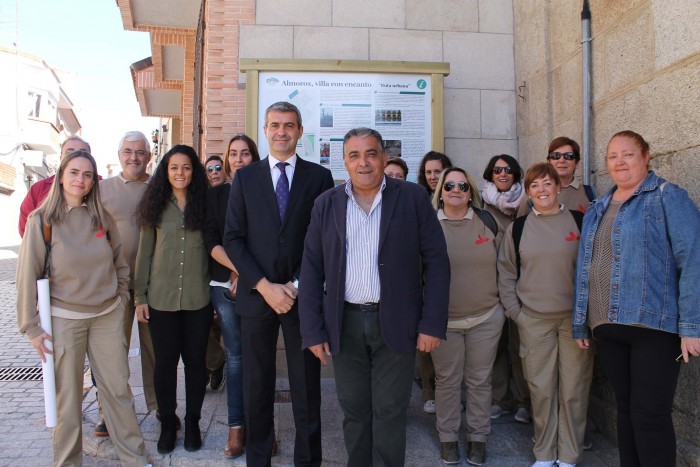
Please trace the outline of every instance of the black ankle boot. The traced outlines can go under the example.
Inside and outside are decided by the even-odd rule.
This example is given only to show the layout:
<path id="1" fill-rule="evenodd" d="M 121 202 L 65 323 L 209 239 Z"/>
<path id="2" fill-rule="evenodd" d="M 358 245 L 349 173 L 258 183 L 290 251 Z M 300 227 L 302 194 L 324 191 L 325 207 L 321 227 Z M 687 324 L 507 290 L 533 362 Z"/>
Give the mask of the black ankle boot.
<path id="1" fill-rule="evenodd" d="M 202 446 L 201 432 L 200 431 L 199 424 L 200 416 L 186 415 L 185 418 L 185 431 L 184 446 L 186 451 L 198 451 Z"/>
<path id="2" fill-rule="evenodd" d="M 176 416 L 161 416 L 161 433 L 157 445 L 158 454 L 167 454 L 174 451 L 177 433 L 176 420 Z"/>

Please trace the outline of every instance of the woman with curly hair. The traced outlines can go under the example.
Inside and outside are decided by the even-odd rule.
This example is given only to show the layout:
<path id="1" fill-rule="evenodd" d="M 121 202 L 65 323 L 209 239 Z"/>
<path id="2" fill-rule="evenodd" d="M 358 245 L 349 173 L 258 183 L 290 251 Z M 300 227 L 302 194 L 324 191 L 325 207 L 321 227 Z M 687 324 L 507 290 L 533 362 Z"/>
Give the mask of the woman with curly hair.
<path id="1" fill-rule="evenodd" d="M 158 452 L 164 454 L 174 450 L 178 418 L 175 413 L 178 362 L 181 356 L 185 366 L 186 413 L 184 446 L 187 451 L 197 451 L 202 445 L 199 421 L 207 383 L 206 353 L 208 336 L 212 318 L 209 293 L 208 255 L 203 240 L 203 230 L 206 214 L 207 179 L 204 168 L 193 148 L 185 145 L 176 145 L 166 154 L 153 175 L 137 211 L 141 234 L 136 262 L 134 287 L 137 318 L 141 321 L 149 324 L 155 355 L 154 383 L 162 432 L 157 444 Z"/>

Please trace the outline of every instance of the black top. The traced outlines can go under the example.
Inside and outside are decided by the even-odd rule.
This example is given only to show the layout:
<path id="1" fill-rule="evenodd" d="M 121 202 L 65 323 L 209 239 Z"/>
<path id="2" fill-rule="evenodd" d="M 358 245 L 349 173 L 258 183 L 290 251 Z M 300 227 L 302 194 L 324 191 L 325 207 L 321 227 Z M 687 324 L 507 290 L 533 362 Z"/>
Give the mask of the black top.
<path id="1" fill-rule="evenodd" d="M 227 282 L 230 278 L 230 270 L 212 258 L 211 253 L 213 249 L 216 245 L 223 245 L 223 239 L 228 202 L 231 185 L 225 182 L 224 184 L 210 188 L 207 193 L 207 217 L 203 233 L 205 246 L 209 255 L 210 275 L 212 280 L 219 282 Z"/>

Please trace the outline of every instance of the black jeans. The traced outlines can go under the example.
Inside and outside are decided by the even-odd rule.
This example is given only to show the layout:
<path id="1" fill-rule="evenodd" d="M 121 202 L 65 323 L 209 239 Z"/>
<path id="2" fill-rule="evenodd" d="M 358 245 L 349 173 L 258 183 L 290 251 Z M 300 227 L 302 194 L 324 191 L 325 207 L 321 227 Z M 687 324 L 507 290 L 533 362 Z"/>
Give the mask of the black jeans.
<path id="1" fill-rule="evenodd" d="M 151 307 L 149 325 L 155 356 L 154 386 L 159 412 L 162 417 L 174 416 L 176 407 L 177 377 L 177 368 L 181 356 L 184 364 L 186 401 L 186 415 L 199 419 L 206 390 L 208 375 L 206 364 L 206 353 L 208 337 L 212 319 L 212 307 L 208 305 L 198 310 L 160 311 Z"/>
<path id="2" fill-rule="evenodd" d="M 594 329 L 594 335 L 599 341 L 603 365 L 616 395 L 617 405 L 617 430 L 621 467 L 655 466 L 676 466 L 676 441 L 672 418 L 672 405 L 681 364 L 675 360 L 680 351 L 680 339 L 678 335 L 653 329 L 615 324 L 604 324 Z"/>
<path id="3" fill-rule="evenodd" d="M 414 371 L 415 351 L 407 353 L 397 353 L 387 346 L 382 336 L 378 312 L 359 311 L 345 306 L 340 351 L 333 359 L 338 401 L 344 415 L 343 428 L 349 467 L 403 466 L 405 459 L 406 433 L 406 414 L 409 402 Z"/>

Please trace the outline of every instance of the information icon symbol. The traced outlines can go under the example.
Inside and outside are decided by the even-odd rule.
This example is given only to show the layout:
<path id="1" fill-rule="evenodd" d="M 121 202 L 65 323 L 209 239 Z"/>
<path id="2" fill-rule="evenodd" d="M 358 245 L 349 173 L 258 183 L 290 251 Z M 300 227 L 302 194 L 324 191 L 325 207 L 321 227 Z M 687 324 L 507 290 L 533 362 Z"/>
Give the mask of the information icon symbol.
<path id="1" fill-rule="evenodd" d="M 427 86 L 427 82 L 423 79 L 421 79 L 417 81 L 417 86 L 419 89 L 423 89 Z"/>

